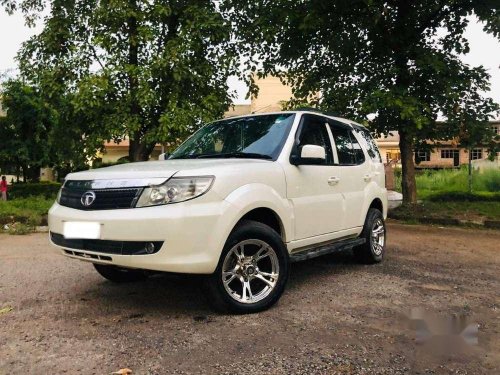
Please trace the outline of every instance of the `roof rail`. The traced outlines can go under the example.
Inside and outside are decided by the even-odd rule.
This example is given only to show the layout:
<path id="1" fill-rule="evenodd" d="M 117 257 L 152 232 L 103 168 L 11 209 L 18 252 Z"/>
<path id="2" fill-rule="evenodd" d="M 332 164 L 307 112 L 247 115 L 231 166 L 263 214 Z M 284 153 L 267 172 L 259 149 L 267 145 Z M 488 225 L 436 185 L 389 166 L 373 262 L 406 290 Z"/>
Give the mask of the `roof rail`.
<path id="1" fill-rule="evenodd" d="M 339 115 L 339 114 L 331 112 L 327 112 L 320 110 L 316 108 L 310 107 L 296 107 L 298 108 L 294 108 L 293 111 L 306 111 L 313 112 L 329 116 L 334 117 L 343 117 Z"/>
<path id="2" fill-rule="evenodd" d="M 315 112 L 319 113 L 324 114 L 324 112 L 316 108 L 312 107 L 296 107 L 298 108 L 293 108 L 293 111 L 306 111 Z"/>

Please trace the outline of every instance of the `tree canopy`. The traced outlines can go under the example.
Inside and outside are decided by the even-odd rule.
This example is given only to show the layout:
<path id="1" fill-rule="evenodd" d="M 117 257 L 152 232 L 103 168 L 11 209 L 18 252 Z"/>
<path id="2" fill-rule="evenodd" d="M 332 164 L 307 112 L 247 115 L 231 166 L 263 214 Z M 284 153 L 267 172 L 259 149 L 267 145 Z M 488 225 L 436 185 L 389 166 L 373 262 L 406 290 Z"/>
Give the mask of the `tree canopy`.
<path id="1" fill-rule="evenodd" d="M 129 158 L 133 161 L 147 160 L 157 142 L 175 142 L 189 134 L 201 123 L 221 116 L 231 103 L 231 97 L 228 93 L 227 77 L 234 72 L 234 54 L 230 44 L 231 26 L 218 11 L 216 2 L 208 0 L 166 0 L 153 2 L 144 0 L 78 0 L 22 1 L 0 0 L 11 10 L 22 9 L 30 22 L 43 7 L 49 11 L 42 32 L 24 44 L 18 56 L 22 78 L 39 88 L 50 103 L 62 97 L 71 97 L 70 103 L 74 113 L 81 113 L 94 131 L 81 134 L 85 138 L 120 140 L 127 136 L 130 140 Z M 68 123 L 69 128 L 76 127 L 75 123 Z"/>
<path id="2" fill-rule="evenodd" d="M 2 92 L 2 106 L 7 113 L 6 117 L 0 118 L 0 159 L 4 167 L 10 166 L 18 170 L 22 169 L 25 179 L 31 179 L 39 175 L 39 168 L 48 162 L 49 150 L 47 133 L 51 125 L 51 115 L 35 91 L 31 88 L 23 85 L 17 81 L 9 81 Z"/>
<path id="3" fill-rule="evenodd" d="M 471 67 L 463 63 L 459 57 L 470 50 L 464 32 L 472 14 L 483 22 L 486 31 L 500 37 L 500 3 L 496 0 L 432 0 L 418 1 L 396 0 L 345 0 L 331 1 L 309 0 L 258 0 L 250 2 L 242 0 L 223 0 L 222 9 L 234 23 L 235 37 L 246 60 L 248 71 L 277 75 L 290 84 L 297 102 L 308 101 L 322 109 L 366 122 L 369 114 L 375 115 L 369 126 L 379 134 L 399 130 L 403 173 L 403 192 L 405 203 L 417 202 L 413 160 L 414 150 L 427 146 L 426 141 L 459 136 L 458 114 L 468 113 L 468 124 L 484 129 L 489 117 L 499 106 L 481 94 L 489 89 L 489 76 L 483 67 Z M 436 126 L 440 116 L 450 120 L 449 126 Z"/>
<path id="4" fill-rule="evenodd" d="M 62 174 L 69 171 L 86 168 L 88 160 L 92 158 L 98 150 L 102 148 L 102 143 L 93 144 L 83 137 L 82 133 L 89 133 L 93 130 L 88 128 L 86 118 L 74 112 L 69 97 L 59 97 L 57 109 L 44 96 L 37 87 L 30 86 L 17 79 L 9 79 L 2 83 L 0 94 L 2 101 L 2 106 L 6 113 L 4 117 L 0 117 L 0 162 L 4 168 L 8 167 L 22 173 L 25 180 L 36 181 L 39 177 L 41 167 L 51 166 Z"/>

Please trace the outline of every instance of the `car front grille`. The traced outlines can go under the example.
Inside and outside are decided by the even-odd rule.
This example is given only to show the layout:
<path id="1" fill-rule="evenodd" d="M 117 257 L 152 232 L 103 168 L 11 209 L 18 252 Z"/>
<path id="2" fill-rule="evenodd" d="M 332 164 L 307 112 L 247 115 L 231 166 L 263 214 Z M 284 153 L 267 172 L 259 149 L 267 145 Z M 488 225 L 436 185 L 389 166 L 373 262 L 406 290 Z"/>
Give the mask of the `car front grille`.
<path id="1" fill-rule="evenodd" d="M 163 244 L 163 241 L 119 241 L 107 240 L 85 239 L 67 239 L 61 234 L 51 232 L 50 236 L 53 243 L 59 246 L 70 249 L 83 250 L 107 254 L 126 255 L 146 255 L 153 254 L 159 251 Z M 149 252 L 145 251 L 148 244 L 153 244 L 153 250 Z"/>
<path id="2" fill-rule="evenodd" d="M 121 209 L 130 208 L 134 207 L 136 202 L 140 195 L 143 189 L 142 187 L 128 188 L 100 189 L 95 189 L 91 190 L 87 189 L 79 189 L 63 187 L 61 191 L 59 202 L 60 205 L 81 210 L 98 210 Z M 95 200 L 89 205 L 85 206 L 82 202 L 82 197 L 89 191 L 95 194 Z"/>

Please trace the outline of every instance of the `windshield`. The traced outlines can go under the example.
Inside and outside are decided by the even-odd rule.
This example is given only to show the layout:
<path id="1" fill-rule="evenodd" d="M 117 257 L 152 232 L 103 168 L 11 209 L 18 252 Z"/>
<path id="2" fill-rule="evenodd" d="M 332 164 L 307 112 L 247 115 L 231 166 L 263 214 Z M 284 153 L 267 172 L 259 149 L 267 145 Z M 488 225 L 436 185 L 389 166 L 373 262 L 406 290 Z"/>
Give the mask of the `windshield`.
<path id="1" fill-rule="evenodd" d="M 227 158 L 231 157 L 244 158 L 258 158 L 275 160 L 278 156 L 288 135 L 295 116 L 294 114 L 285 113 L 279 114 L 252 116 L 218 121 L 204 126 L 172 153 L 169 159 L 198 158 Z"/>

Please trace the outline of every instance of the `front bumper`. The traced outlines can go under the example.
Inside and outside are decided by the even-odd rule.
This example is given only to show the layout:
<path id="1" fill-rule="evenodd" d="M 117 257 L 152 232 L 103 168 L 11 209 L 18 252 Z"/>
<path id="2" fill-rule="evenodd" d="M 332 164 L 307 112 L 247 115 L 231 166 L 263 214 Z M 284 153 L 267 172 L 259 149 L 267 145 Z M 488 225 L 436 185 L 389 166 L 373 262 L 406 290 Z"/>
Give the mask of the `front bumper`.
<path id="1" fill-rule="evenodd" d="M 159 251 L 152 254 L 128 255 L 106 252 L 105 250 L 93 251 L 70 246 L 59 246 L 51 241 L 53 245 L 61 249 L 63 254 L 67 256 L 96 263 L 109 264 L 125 267 L 171 272 L 207 274 L 214 272 L 228 234 L 226 228 L 232 228 L 232 222 L 237 216 L 236 207 L 223 200 L 212 200 L 207 195 L 198 199 L 175 204 L 152 207 L 93 211 L 84 211 L 65 207 L 55 203 L 49 211 L 49 229 L 52 234 L 63 234 L 64 221 L 79 221 L 97 222 L 101 224 L 100 240 L 125 242 L 136 241 L 163 243 Z"/>

